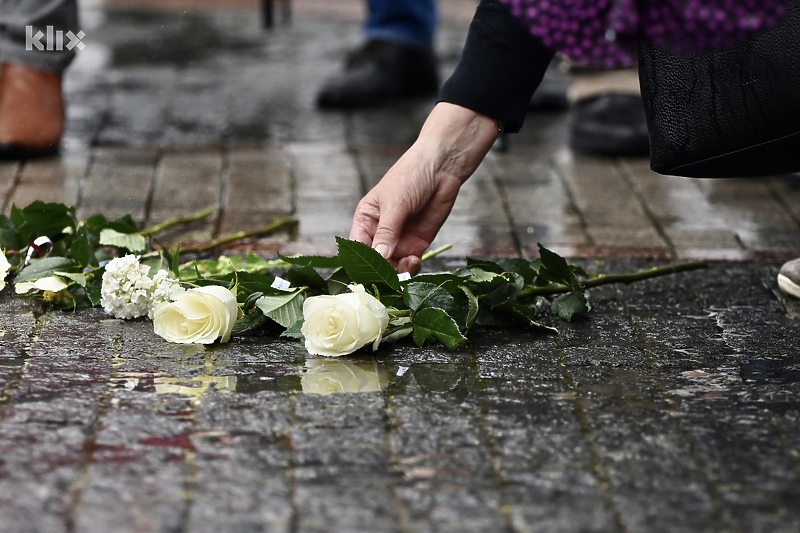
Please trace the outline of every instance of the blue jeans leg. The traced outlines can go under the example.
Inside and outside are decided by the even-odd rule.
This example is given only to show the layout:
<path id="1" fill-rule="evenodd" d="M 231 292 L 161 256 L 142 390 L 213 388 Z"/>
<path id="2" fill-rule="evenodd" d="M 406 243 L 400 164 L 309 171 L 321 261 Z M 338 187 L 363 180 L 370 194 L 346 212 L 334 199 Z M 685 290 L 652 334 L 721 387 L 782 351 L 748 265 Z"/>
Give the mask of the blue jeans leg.
<path id="1" fill-rule="evenodd" d="M 437 10 L 435 0 L 368 0 L 369 17 L 366 23 L 364 33 L 367 40 L 378 39 L 392 42 L 414 48 L 432 48 L 437 22 Z"/>

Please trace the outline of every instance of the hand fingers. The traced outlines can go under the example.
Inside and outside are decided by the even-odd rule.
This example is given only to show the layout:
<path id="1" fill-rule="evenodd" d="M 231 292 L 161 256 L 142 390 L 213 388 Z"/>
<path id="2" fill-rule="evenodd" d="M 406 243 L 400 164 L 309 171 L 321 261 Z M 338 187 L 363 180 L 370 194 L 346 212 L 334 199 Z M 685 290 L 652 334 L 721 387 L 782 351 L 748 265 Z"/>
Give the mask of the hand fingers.
<path id="1" fill-rule="evenodd" d="M 404 273 L 406 272 L 412 275 L 418 274 L 421 269 L 422 262 L 420 257 L 416 256 L 407 256 L 400 259 L 396 265 L 396 269 L 398 273 Z"/>

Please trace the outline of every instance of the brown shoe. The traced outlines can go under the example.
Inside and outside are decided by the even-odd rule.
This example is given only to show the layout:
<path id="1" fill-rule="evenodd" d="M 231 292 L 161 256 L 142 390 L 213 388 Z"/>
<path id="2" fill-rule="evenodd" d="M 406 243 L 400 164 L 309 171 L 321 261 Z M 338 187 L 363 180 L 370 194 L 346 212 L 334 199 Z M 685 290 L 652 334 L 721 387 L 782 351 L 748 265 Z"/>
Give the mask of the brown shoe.
<path id="1" fill-rule="evenodd" d="M 16 160 L 46 157 L 57 154 L 65 122 L 65 114 L 61 79 L 60 75 L 14 63 L 5 63 L 0 66 L 0 160 Z"/>

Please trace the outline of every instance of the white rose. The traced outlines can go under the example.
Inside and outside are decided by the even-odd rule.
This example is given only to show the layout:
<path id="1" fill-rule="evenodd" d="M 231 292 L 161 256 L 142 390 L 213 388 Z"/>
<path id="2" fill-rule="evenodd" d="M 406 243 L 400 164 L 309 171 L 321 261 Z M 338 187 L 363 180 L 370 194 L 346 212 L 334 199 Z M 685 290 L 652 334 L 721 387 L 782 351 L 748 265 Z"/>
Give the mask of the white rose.
<path id="1" fill-rule="evenodd" d="M 335 295 L 326 295 L 307 298 L 303 305 L 304 322 L 301 331 L 305 338 L 305 347 L 310 354 L 334 357 L 348 354 L 372 342 L 372 350 L 376 350 L 389 323 L 388 312 L 383 304 L 365 291 L 362 285 L 349 285 L 352 292 Z"/>
<path id="2" fill-rule="evenodd" d="M 6 284 L 5 279 L 11 267 L 10 263 L 7 259 L 3 250 L 0 250 L 0 291 L 4 288 Z"/>
<path id="3" fill-rule="evenodd" d="M 306 393 L 326 395 L 335 393 L 350 392 L 373 392 L 382 390 L 379 376 L 373 361 L 357 362 L 346 362 L 339 360 L 314 359 L 305 361 L 305 371 L 301 378 L 302 391 Z"/>
<path id="4" fill-rule="evenodd" d="M 219 286 L 205 286 L 178 292 L 171 297 L 173 301 L 160 304 L 153 312 L 154 332 L 168 341 L 178 343 L 193 343 L 210 344 L 219 338 L 222 343 L 229 341 L 238 313 L 238 307 L 235 296 L 227 288 Z"/>

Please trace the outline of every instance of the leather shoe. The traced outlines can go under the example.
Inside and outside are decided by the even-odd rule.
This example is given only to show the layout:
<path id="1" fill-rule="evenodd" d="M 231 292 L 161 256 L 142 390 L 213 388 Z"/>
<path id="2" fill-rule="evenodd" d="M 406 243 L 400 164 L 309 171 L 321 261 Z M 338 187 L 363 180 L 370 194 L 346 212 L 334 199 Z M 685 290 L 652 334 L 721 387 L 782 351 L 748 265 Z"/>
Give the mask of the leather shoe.
<path id="1" fill-rule="evenodd" d="M 649 156 L 649 140 L 644 109 L 640 95 L 609 93 L 581 100 L 573 104 L 570 134 L 570 146 L 577 151 L 610 156 Z"/>
<path id="2" fill-rule="evenodd" d="M 61 76 L 57 74 L 14 63 L 5 63 L 0 66 L 0 160 L 18 160 L 39 158 L 57 155 L 65 121 L 65 115 Z"/>
<path id="3" fill-rule="evenodd" d="M 346 61 L 344 70 L 326 82 L 318 94 L 317 103 L 320 108 L 348 109 L 378 106 L 393 101 L 406 98 L 436 95 L 439 87 L 439 81 L 435 57 L 431 49 L 416 49 L 381 40 L 371 40 L 350 54 Z"/>

